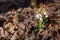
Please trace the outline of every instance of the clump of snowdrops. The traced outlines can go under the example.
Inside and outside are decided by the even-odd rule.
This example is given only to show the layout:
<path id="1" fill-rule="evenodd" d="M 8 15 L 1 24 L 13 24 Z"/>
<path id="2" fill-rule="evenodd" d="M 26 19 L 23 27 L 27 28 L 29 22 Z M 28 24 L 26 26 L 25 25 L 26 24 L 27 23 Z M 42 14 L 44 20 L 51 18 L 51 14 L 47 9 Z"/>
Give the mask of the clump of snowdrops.
<path id="1" fill-rule="evenodd" d="M 37 14 L 36 12 L 36 16 L 38 23 L 38 27 L 39 29 L 43 28 L 43 27 L 46 23 L 48 20 L 48 16 L 47 12 L 48 12 L 46 8 L 41 8 L 43 9 L 38 9 Z M 41 12 L 41 10 L 42 10 L 42 11 Z"/>

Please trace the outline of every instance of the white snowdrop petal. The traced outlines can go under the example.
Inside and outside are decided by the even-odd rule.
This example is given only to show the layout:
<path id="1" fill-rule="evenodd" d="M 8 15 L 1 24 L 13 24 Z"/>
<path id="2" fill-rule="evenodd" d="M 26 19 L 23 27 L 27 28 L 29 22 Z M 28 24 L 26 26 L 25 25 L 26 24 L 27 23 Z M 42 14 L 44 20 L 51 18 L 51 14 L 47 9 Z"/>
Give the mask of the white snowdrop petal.
<path id="1" fill-rule="evenodd" d="M 36 14 L 39 15 L 41 17 L 43 16 L 40 14 Z"/>
<path id="2" fill-rule="evenodd" d="M 36 18 L 39 18 L 39 15 L 36 15 Z"/>
<path id="3" fill-rule="evenodd" d="M 37 14 L 36 17 L 37 18 L 39 19 L 43 16 L 41 14 Z"/>
<path id="4" fill-rule="evenodd" d="M 44 12 L 44 15 L 47 15 L 47 12 Z"/>
<path id="5" fill-rule="evenodd" d="M 40 21 L 43 22 L 43 18 L 40 18 Z"/>
<path id="6" fill-rule="evenodd" d="M 44 16 L 47 18 L 48 16 L 49 15 Z"/>
<path id="7" fill-rule="evenodd" d="M 44 12 L 45 17 L 49 17 L 48 16 L 47 12 Z"/>

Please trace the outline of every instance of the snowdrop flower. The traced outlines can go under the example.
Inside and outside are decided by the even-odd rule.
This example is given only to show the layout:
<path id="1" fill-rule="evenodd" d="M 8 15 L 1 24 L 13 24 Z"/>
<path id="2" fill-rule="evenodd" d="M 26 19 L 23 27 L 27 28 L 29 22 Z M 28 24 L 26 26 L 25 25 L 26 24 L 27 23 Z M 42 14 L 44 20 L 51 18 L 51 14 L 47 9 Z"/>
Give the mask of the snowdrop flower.
<path id="1" fill-rule="evenodd" d="M 43 18 L 40 18 L 40 21 L 43 22 Z"/>
<path id="2" fill-rule="evenodd" d="M 47 12 L 44 12 L 45 17 L 47 18 L 48 16 Z"/>
<path id="3" fill-rule="evenodd" d="M 38 19 L 42 17 L 42 15 L 41 14 L 37 14 L 36 17 L 37 19 L 38 17 Z"/>
<path id="4" fill-rule="evenodd" d="M 44 12 L 44 15 L 47 15 L 47 12 Z"/>
<path id="5" fill-rule="evenodd" d="M 42 22 L 43 22 L 43 19 L 41 14 L 37 14 L 36 17 L 38 19 Z"/>
<path id="6" fill-rule="evenodd" d="M 45 8 L 43 12 L 46 18 L 48 17 L 47 10 Z"/>
<path id="7" fill-rule="evenodd" d="M 48 16 L 49 15 L 45 15 L 46 19 Z"/>

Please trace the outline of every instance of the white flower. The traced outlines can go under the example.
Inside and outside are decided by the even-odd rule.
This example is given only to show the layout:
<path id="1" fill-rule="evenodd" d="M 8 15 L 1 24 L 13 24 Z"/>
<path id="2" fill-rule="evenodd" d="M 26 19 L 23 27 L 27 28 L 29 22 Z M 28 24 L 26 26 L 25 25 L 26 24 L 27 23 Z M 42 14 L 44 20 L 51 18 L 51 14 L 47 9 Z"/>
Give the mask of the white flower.
<path id="1" fill-rule="evenodd" d="M 36 17 L 38 19 L 42 18 L 42 15 L 41 14 L 37 14 Z"/>
<path id="2" fill-rule="evenodd" d="M 40 21 L 43 22 L 43 18 L 40 18 Z"/>
<path id="3" fill-rule="evenodd" d="M 46 19 L 48 16 L 49 15 L 45 15 Z"/>
<path id="4" fill-rule="evenodd" d="M 45 8 L 43 12 L 45 16 L 47 19 L 48 15 L 46 9 Z"/>
<path id="5" fill-rule="evenodd" d="M 44 12 L 44 15 L 47 15 L 47 12 Z"/>
<path id="6" fill-rule="evenodd" d="M 44 12 L 45 17 L 47 18 L 48 16 L 47 12 Z"/>
<path id="7" fill-rule="evenodd" d="M 41 14 L 37 14 L 36 17 L 38 19 L 42 22 L 43 22 L 43 19 Z"/>

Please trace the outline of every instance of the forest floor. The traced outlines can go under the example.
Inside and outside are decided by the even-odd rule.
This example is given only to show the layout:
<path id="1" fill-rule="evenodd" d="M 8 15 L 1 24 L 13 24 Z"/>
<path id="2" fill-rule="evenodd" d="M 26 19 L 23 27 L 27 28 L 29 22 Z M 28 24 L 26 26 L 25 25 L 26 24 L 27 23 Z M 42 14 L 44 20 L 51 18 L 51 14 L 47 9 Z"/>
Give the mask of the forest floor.
<path id="1" fill-rule="evenodd" d="M 32 9 L 34 8 L 28 7 L 20 7 L 19 5 L 15 5 L 9 2 L 6 2 L 0 3 L 0 40 L 60 40 L 60 3 L 59 5 L 60 2 L 59 1 L 55 1 L 55 3 L 48 4 L 48 6 L 46 6 L 48 10 L 48 15 L 49 15 L 48 19 L 49 19 L 45 26 L 41 29 L 40 29 L 37 27 L 38 23 L 36 20 L 38 20 L 35 18 L 36 14 L 36 10 Z"/>

